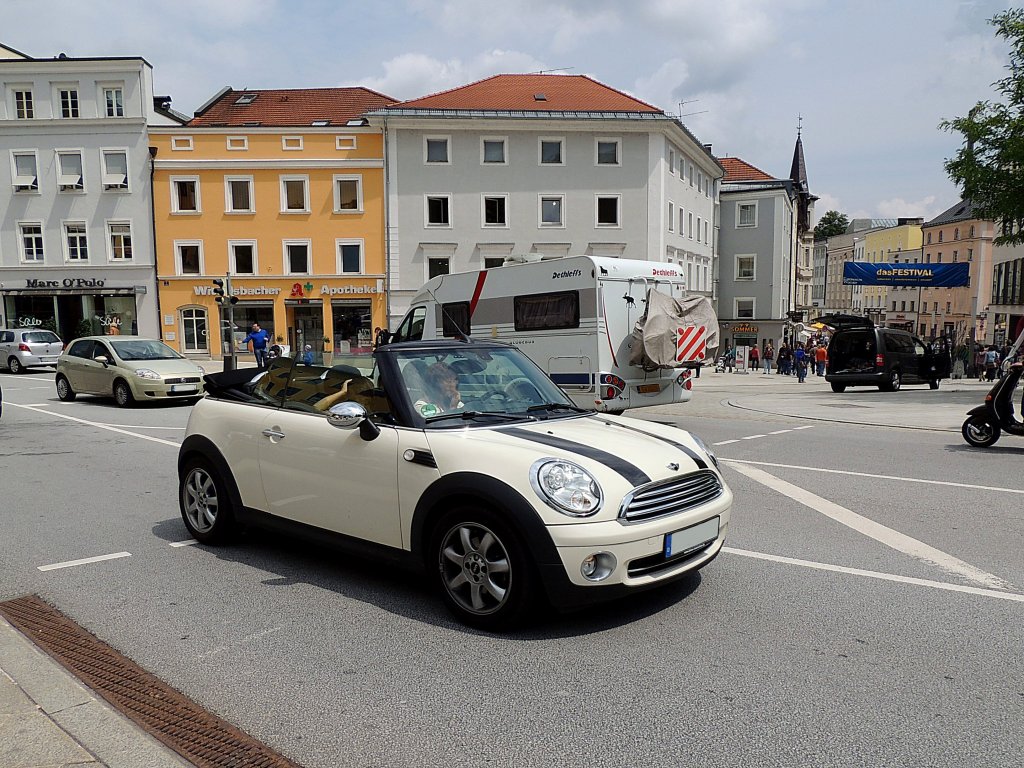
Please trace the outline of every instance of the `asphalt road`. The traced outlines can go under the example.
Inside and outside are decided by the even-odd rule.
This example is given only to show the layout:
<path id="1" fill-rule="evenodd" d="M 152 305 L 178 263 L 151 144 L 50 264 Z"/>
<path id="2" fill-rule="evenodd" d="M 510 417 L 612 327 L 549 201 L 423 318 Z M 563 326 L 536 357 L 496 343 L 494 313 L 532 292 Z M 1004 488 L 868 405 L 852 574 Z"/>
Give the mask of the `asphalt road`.
<path id="1" fill-rule="evenodd" d="M 1024 747 L 1024 533 L 1023 441 L 1006 438 L 988 452 L 971 449 L 949 428 L 907 429 L 820 420 L 846 402 L 851 422 L 880 410 L 963 413 L 966 390 L 905 390 L 886 400 L 863 392 L 827 393 L 818 381 L 803 389 L 781 381 L 703 380 L 691 404 L 635 414 L 688 427 L 716 446 L 736 498 L 728 550 L 696 579 L 633 599 L 550 620 L 508 637 L 475 633 L 453 622 L 415 576 L 338 552 L 254 534 L 231 548 L 170 545 L 189 539 L 177 511 L 175 459 L 190 407 L 174 405 L 121 410 L 108 401 L 57 402 L 50 371 L 15 376 L 0 374 L 5 403 L 0 428 L 0 600 L 36 592 L 133 659 L 204 705 L 309 768 L 344 766 L 610 766 L 643 765 L 756 766 L 1020 766 Z M 126 551 L 127 557 L 42 572 L 40 566 Z"/>

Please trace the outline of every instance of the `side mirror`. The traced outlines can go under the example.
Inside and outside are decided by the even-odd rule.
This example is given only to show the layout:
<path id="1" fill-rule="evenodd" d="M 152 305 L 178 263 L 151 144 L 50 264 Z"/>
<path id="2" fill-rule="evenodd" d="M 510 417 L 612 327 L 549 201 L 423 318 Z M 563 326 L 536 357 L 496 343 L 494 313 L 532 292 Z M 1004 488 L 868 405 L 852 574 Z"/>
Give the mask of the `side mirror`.
<path id="1" fill-rule="evenodd" d="M 380 430 L 368 417 L 366 409 L 358 403 L 352 402 L 343 402 L 330 407 L 327 412 L 327 420 L 333 426 L 340 429 L 350 430 L 358 427 L 361 438 L 365 441 L 371 441 L 380 435 Z"/>
<path id="2" fill-rule="evenodd" d="M 109 364 L 109 359 L 104 355 L 101 355 L 94 357 L 94 361 L 102 363 L 106 368 Z"/>

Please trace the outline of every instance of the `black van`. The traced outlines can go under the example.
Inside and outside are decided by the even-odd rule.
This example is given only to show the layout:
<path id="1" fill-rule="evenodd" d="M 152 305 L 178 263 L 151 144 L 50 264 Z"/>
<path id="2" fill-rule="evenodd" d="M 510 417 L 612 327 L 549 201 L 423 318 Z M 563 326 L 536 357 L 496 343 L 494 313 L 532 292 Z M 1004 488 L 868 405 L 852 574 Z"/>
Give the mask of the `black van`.
<path id="1" fill-rule="evenodd" d="M 907 331 L 875 326 L 870 319 L 859 316 L 834 314 L 818 318 L 814 321 L 834 328 L 829 346 L 825 377 L 834 392 L 843 392 L 847 387 L 860 385 L 875 386 L 884 391 L 898 391 L 903 384 L 928 384 L 931 389 L 938 389 L 940 379 L 950 377 L 950 358 L 947 350 L 935 351 L 927 344 Z"/>

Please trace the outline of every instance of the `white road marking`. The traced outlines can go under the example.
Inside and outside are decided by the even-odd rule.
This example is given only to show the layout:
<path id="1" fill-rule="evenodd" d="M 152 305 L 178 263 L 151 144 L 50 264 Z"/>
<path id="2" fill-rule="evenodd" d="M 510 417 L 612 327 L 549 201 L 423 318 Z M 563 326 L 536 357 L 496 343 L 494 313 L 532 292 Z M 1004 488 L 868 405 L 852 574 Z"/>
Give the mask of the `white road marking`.
<path id="1" fill-rule="evenodd" d="M 814 425 L 806 425 L 802 426 L 798 426 L 793 428 L 795 430 L 803 430 L 810 429 L 814 427 Z"/>
<path id="2" fill-rule="evenodd" d="M 42 566 L 37 567 L 41 571 L 47 571 L 71 567 L 103 561 L 122 558 L 131 556 L 130 552 L 119 552 L 113 554 L 97 556 Z"/>
<path id="3" fill-rule="evenodd" d="M 776 435 L 780 434 L 787 433 L 794 430 L 788 429 L 783 429 L 775 431 L 767 433 L 770 435 Z"/>
<path id="4" fill-rule="evenodd" d="M 723 552 L 739 556 L 827 571 L 860 576 L 895 582 L 915 585 L 949 591 L 958 592 L 1011 601 L 1024 602 L 1024 595 L 1013 593 L 923 579 L 822 563 L 773 555 L 728 547 L 723 547 Z"/>
<path id="5" fill-rule="evenodd" d="M 726 445 L 739 442 L 741 441 L 738 439 L 730 439 L 732 440 L 727 440 L 714 443 L 712 445 L 716 446 Z"/>
<path id="6" fill-rule="evenodd" d="M 200 543 L 196 540 L 192 539 L 182 541 L 170 543 L 169 546 L 174 548 L 188 546 Z"/>
<path id="7" fill-rule="evenodd" d="M 726 445 L 746 440 L 758 439 L 773 435 L 777 435 L 787 433 L 796 430 L 808 429 L 813 428 L 814 425 L 795 427 L 791 429 L 783 429 L 767 433 L 768 434 L 757 434 L 743 437 L 736 439 L 721 441 L 712 444 L 715 446 Z"/>
<path id="8" fill-rule="evenodd" d="M 940 568 L 948 573 L 962 577 L 986 587 L 997 589 L 1008 589 L 1007 582 L 951 555 L 893 529 L 889 528 L 819 496 L 761 470 L 740 462 L 730 462 L 732 468 L 755 481 L 893 549 Z"/>
<path id="9" fill-rule="evenodd" d="M 133 429 L 162 430 L 167 430 L 184 431 L 186 427 L 151 426 L 145 425 L 126 425 L 103 423 L 96 423 L 101 426 Z"/>
<path id="10" fill-rule="evenodd" d="M 37 413 L 41 413 L 110 431 L 170 446 L 176 448 L 180 448 L 180 444 L 175 442 L 126 430 L 120 428 L 78 418 L 64 414 L 57 413 L 42 409 L 46 405 L 29 405 L 8 403 L 15 407 L 25 408 Z"/>
<path id="11" fill-rule="evenodd" d="M 897 476 L 867 473 L 845 470 L 830 469 L 812 466 L 790 465 L 778 463 L 752 461 L 719 457 L 719 462 L 732 463 L 739 463 L 757 466 L 762 466 L 834 474 L 838 474 L 875 479 L 889 480 L 912 483 L 927 484 L 961 488 L 972 490 L 979 490 L 1018 494 L 1024 494 L 1024 489 L 1019 489 L 971 484 Z"/>
<path id="12" fill-rule="evenodd" d="M 249 635 L 236 642 L 229 645 L 219 646 L 205 653 L 199 655 L 197 659 L 204 659 L 218 654 L 235 646 L 239 645 L 259 639 L 267 635 L 277 632 L 284 628 L 282 625 Z"/>
<path id="13" fill-rule="evenodd" d="M 767 436 L 763 434 L 755 434 L 757 435 L 747 436 L 740 439 L 743 440 L 749 440 L 763 438 Z"/>

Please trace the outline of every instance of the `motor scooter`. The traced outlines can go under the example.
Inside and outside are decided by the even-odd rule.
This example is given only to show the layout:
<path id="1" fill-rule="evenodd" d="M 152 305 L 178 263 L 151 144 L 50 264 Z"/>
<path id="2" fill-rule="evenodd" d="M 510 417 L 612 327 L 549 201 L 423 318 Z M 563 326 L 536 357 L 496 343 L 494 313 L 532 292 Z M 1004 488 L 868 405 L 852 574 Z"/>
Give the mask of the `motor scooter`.
<path id="1" fill-rule="evenodd" d="M 1023 332 L 1013 346 L 1003 366 L 1003 375 L 995 383 L 986 396 L 983 404 L 969 411 L 968 416 L 962 426 L 962 435 L 967 443 L 976 447 L 989 447 L 995 444 L 1003 432 L 1012 435 L 1024 437 L 1024 421 L 1018 420 L 1015 413 L 1014 398 L 1019 383 L 1024 372 L 1024 364 L 1018 363 L 1009 364 L 1016 356 L 1017 351 L 1024 340 Z"/>

